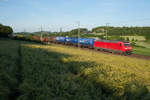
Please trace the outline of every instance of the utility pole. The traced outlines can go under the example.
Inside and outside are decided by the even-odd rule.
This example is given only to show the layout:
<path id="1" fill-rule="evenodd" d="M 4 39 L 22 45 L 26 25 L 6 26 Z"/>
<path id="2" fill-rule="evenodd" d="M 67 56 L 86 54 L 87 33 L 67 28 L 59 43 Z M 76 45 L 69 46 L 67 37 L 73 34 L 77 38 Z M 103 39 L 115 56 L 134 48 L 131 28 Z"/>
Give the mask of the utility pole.
<path id="1" fill-rule="evenodd" d="M 78 46 L 80 49 L 80 21 L 78 21 Z"/>
<path id="2" fill-rule="evenodd" d="M 108 38 L 108 24 L 110 23 L 106 23 L 106 41 Z M 105 48 L 107 48 L 107 44 L 105 44 Z"/>
<path id="3" fill-rule="evenodd" d="M 106 23 L 106 41 L 108 38 L 108 27 L 109 23 Z"/>
<path id="4" fill-rule="evenodd" d="M 42 43 L 43 38 L 42 40 L 43 30 L 41 25 L 41 30 L 40 39 Z"/>
<path id="5" fill-rule="evenodd" d="M 26 33 L 26 29 L 24 27 L 24 33 Z"/>
<path id="6" fill-rule="evenodd" d="M 62 34 L 62 27 L 60 27 L 60 37 Z"/>
<path id="7" fill-rule="evenodd" d="M 46 33 L 48 34 L 48 44 L 50 44 L 50 32 Z"/>

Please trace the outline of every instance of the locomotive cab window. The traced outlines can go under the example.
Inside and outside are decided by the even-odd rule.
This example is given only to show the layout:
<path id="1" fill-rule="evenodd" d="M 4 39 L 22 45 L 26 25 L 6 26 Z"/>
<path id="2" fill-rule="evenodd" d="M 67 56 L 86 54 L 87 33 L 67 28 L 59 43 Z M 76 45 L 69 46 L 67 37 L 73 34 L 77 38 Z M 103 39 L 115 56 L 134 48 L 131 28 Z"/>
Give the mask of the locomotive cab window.
<path id="1" fill-rule="evenodd" d="M 125 43 L 124 46 L 130 46 L 130 44 L 129 43 Z"/>

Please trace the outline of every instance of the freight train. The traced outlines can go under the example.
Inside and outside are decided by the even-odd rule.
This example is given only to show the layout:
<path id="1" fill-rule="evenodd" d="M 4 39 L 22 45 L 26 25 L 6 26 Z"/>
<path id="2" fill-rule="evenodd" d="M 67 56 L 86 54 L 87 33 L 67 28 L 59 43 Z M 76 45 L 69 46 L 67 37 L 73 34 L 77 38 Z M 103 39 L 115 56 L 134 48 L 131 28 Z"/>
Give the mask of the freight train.
<path id="1" fill-rule="evenodd" d="M 84 47 L 93 48 L 93 49 L 105 51 L 113 53 L 117 53 L 125 55 L 129 55 L 132 54 L 132 48 L 129 42 L 123 41 L 108 40 L 98 39 L 88 38 L 84 38 L 68 37 L 48 37 L 50 38 L 45 37 L 44 39 L 43 37 L 43 42 L 49 42 L 47 41 L 54 43 L 56 43 L 65 44 L 78 46 L 79 45 L 80 47 Z"/>

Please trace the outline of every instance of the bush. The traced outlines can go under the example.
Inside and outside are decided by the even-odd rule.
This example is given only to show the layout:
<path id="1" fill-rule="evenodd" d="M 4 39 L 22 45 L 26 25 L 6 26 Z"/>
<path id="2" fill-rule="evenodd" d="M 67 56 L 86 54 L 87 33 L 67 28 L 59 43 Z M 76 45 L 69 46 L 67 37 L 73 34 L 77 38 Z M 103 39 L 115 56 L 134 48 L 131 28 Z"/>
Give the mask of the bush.
<path id="1" fill-rule="evenodd" d="M 134 37 L 133 39 L 132 37 L 132 41 L 135 41 Z"/>
<path id="2" fill-rule="evenodd" d="M 128 38 L 127 36 L 126 41 L 130 41 L 129 36 Z"/>
<path id="3" fill-rule="evenodd" d="M 132 46 L 136 46 L 136 44 L 133 40 L 131 43 Z"/>

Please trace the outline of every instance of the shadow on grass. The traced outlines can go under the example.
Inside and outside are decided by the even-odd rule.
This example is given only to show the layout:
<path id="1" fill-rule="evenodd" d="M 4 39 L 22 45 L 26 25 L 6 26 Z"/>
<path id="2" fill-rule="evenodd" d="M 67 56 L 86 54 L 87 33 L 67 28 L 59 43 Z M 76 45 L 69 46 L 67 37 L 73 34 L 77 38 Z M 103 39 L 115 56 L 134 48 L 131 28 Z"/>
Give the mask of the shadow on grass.
<path id="1" fill-rule="evenodd" d="M 22 56 L 23 78 L 23 82 L 20 87 L 20 90 L 21 94 L 18 100 L 23 100 L 21 99 L 29 100 L 27 99 L 34 100 L 46 100 L 50 99 L 57 100 L 88 100 L 137 100 L 148 100 L 150 99 L 150 95 L 146 87 L 145 86 L 141 86 L 136 82 L 129 83 L 125 88 L 124 90 L 124 94 L 122 96 L 114 95 L 115 90 L 108 91 L 109 89 L 105 88 L 100 84 L 96 83 L 96 80 L 92 79 L 93 78 L 88 78 L 82 74 L 81 74 L 84 69 L 95 66 L 95 62 L 84 62 L 69 60 L 69 58 L 73 55 L 64 54 L 39 48 L 31 48 L 27 46 L 22 46 L 21 49 Z"/>

